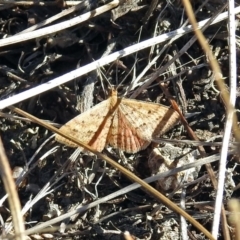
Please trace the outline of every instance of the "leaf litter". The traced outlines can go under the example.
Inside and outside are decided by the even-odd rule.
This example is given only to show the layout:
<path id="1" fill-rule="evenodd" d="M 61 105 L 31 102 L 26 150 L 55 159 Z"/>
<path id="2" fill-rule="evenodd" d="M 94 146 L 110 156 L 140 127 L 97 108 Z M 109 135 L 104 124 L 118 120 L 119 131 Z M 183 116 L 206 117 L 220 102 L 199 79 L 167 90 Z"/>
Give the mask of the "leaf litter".
<path id="1" fill-rule="evenodd" d="M 170 4 L 157 4 L 148 17 L 150 2 L 127 1 L 123 13 L 119 7 L 110 12 L 104 13 L 81 24 L 55 34 L 28 41 L 23 44 L 10 45 L 1 49 L 0 80 L 0 99 L 9 97 L 69 72 L 102 56 L 135 44 L 136 43 L 176 29 L 181 26 L 183 6 L 177 1 Z M 13 114 L 5 108 L 1 113 L 0 124 L 1 137 L 12 169 L 23 168 L 20 183 L 17 188 L 20 200 L 25 212 L 24 217 L 27 229 L 103 197 L 131 184 L 129 180 L 99 159 L 85 154 L 71 156 L 73 150 L 57 143 L 52 139 L 46 140 L 53 134 L 41 127 L 37 128 L 36 124 L 3 114 Z M 138 189 L 85 212 L 55 225 L 55 230 L 34 234 L 44 237 L 76 239 L 121 239 L 126 231 L 139 239 L 179 239 L 180 228 L 177 215 L 154 199 L 145 191 Z M 184 112 L 192 113 L 187 123 L 202 141 L 221 141 L 224 127 L 225 111 L 214 82 L 214 78 L 207 59 L 198 44 L 194 43 L 186 53 L 182 56 L 159 78 L 167 82 L 167 88 Z M 20 108 L 40 118 L 55 123 L 64 124 L 80 114 L 76 107 L 83 102 L 87 108 L 94 106 L 107 99 L 108 83 L 100 77 L 97 70 L 19 104 Z M 138 176 L 143 179 L 159 172 L 177 166 L 179 159 L 185 158 L 198 159 L 198 153 L 195 146 L 182 144 L 180 140 L 190 139 L 185 130 L 179 124 L 161 137 L 179 140 L 179 142 L 171 145 L 163 143 L 155 148 L 151 145 L 144 150 L 133 154 L 127 154 L 107 146 L 104 151 Z M 173 176 L 173 180 L 163 179 L 152 185 L 170 197 L 177 205 L 180 201 L 182 190 L 186 191 L 185 210 L 195 217 L 210 230 L 211 207 L 215 198 L 215 192 L 206 173 L 206 169 L 202 167 L 187 177 L 182 173 Z M 67 9 L 67 5 L 46 2 L 46 6 L 35 5 L 18 7 L 17 3 L 5 5 L 4 10 L 0 10 L 2 21 L 1 36 L 12 36 Z M 120 59 L 121 63 L 117 61 L 101 69 L 112 86 L 117 86 L 119 95 L 126 93 L 127 89 L 153 58 L 157 56 L 166 43 L 163 43 Z M 227 22 L 225 21 L 220 24 L 209 27 L 203 34 L 211 39 L 210 44 L 222 69 L 227 85 L 228 71 L 228 45 L 226 36 Z M 181 48 L 191 38 L 192 34 L 187 34 L 172 43 L 148 70 L 141 81 L 146 80 L 161 66 L 166 64 Z M 229 158 L 224 203 L 233 196 L 238 197 L 238 188 L 234 188 L 239 182 L 237 158 Z M 137 100 L 171 106 L 168 100 L 156 81 L 151 86 L 141 92 Z M 85 1 L 86 6 L 56 21 L 63 21 L 93 9 L 104 2 Z M 216 1 L 210 1 L 197 16 L 199 21 L 208 18 L 221 4 Z M 11 221 L 7 203 L 3 200 L 1 216 L 5 224 Z M 220 151 L 218 146 L 205 146 L 205 152 L 210 156 Z M 153 166 L 149 163 L 154 151 L 161 152 Z M 90 75 L 95 75 L 92 88 L 85 92 Z M 191 228 L 187 229 L 198 238 L 204 236 Z M 1 182 L 1 199 L 4 199 L 5 191 Z M 195 185 L 189 185 L 185 190 L 183 185 L 196 180 Z M 213 163 L 214 172 L 218 170 L 218 163 Z M 164 160 L 160 166 L 156 167 L 160 159 Z M 194 6 L 196 10 L 200 1 Z M 71 167 L 67 166 L 71 159 Z"/>

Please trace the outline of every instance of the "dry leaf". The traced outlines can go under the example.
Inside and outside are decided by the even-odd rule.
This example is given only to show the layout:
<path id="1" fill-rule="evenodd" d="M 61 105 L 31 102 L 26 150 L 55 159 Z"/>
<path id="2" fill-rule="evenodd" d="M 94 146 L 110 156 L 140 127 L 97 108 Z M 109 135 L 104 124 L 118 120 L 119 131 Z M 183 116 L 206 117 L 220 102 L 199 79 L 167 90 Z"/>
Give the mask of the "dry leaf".
<path id="1" fill-rule="evenodd" d="M 120 1 L 120 3 L 118 7 L 112 10 L 111 11 L 111 19 L 114 21 L 118 18 L 128 13 L 130 10 L 138 7 L 138 4 L 136 4 L 140 1 L 136 0 L 124 0 Z"/>

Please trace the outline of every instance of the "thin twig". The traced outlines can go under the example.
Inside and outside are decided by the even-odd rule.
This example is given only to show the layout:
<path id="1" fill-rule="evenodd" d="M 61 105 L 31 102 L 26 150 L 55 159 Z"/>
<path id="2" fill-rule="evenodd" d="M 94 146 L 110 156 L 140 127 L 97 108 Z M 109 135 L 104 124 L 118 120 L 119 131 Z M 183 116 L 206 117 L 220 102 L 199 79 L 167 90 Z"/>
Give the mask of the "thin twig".
<path id="1" fill-rule="evenodd" d="M 226 170 L 227 153 L 228 149 L 229 141 L 231 134 L 233 119 L 234 110 L 231 108 L 227 109 L 226 116 L 226 122 L 223 139 L 223 144 L 221 150 L 221 158 L 219 168 L 219 173 L 217 190 L 214 215 L 212 229 L 212 233 L 215 238 L 217 238 L 219 231 L 219 226 L 221 209 L 224 189 L 225 174 Z M 237 64 L 236 57 L 236 47 L 235 24 L 235 16 L 233 13 L 234 5 L 234 1 L 229 0 L 229 6 L 228 10 L 229 14 L 229 75 L 230 93 L 230 97 L 229 101 L 232 106 L 235 106 L 236 96 L 236 90 L 237 88 L 236 83 L 237 79 L 236 72 L 237 74 L 236 62 Z"/>
<path id="2" fill-rule="evenodd" d="M 44 1 L 12 1 L 0 0 L 0 4 L 7 5 L 11 5 L 12 7 L 17 6 L 31 6 L 35 5 L 40 6 L 58 6 L 62 3 L 61 2 L 55 1 L 48 2 Z M 64 5 L 67 6 L 74 6 L 82 2 L 78 1 L 64 1 Z"/>
<path id="3" fill-rule="evenodd" d="M 131 96 L 131 98 L 135 98 L 145 89 L 162 74 L 168 69 L 170 65 L 174 63 L 179 57 L 186 53 L 186 52 L 193 44 L 197 39 L 194 35 L 183 47 L 178 53 L 178 54 L 173 57 L 168 63 L 163 66 L 158 70 L 154 73 L 152 74 L 151 78 L 135 91 Z M 221 15 L 222 17 L 222 14 L 218 14 L 222 11 L 218 11 L 214 16 L 206 20 L 204 20 L 205 24 L 203 25 L 199 23 L 197 23 L 198 30 L 201 29 L 204 31 L 207 27 L 213 24 Z"/>
<path id="4" fill-rule="evenodd" d="M 134 183 L 120 190 L 106 196 L 89 204 L 82 206 L 80 206 L 82 207 L 62 215 L 56 218 L 40 224 L 29 229 L 25 231 L 28 235 L 36 232 L 43 231 L 43 229 L 58 222 L 62 221 L 65 219 L 70 217 L 75 214 L 84 212 L 88 209 L 92 208 L 99 204 L 107 202 L 121 195 L 123 195 L 140 187 L 142 186 L 137 183 Z M 203 165 L 207 163 L 215 162 L 216 161 L 220 158 L 220 154 L 217 154 L 212 156 L 204 158 L 205 159 L 200 159 L 196 162 L 188 164 L 160 174 L 144 179 L 145 183 L 150 183 L 166 177 L 191 168 L 191 167 L 195 167 Z M 231 154 L 231 152 L 228 153 Z"/>
<path id="5" fill-rule="evenodd" d="M 77 78 L 89 72 L 112 62 L 122 57 L 127 56 L 131 54 L 151 46 L 167 40 L 178 34 L 182 35 L 188 33 L 192 31 L 192 27 L 188 26 L 187 27 L 181 28 L 172 32 L 164 34 L 160 36 L 144 41 L 126 48 L 122 50 L 109 55 L 94 62 L 77 69 L 61 76 L 41 85 L 28 90 L 23 92 L 4 100 L 0 101 L 0 109 L 3 109 L 7 107 L 15 104 L 32 97 L 42 93 Z M 217 23 L 227 18 L 227 12 L 219 15 L 212 23 L 213 24 Z M 205 25 L 208 19 L 198 23 L 199 28 Z M 10 38 L 7 38 L 8 41 L 2 42 L 4 39 L 0 40 L 0 46 L 3 44 L 7 44 Z M 236 7 L 234 13 L 240 12 L 240 7 Z"/>
<path id="6" fill-rule="evenodd" d="M 95 150 L 95 149 L 88 145 L 82 142 L 70 135 L 61 131 L 50 125 L 44 122 L 30 114 L 23 111 L 15 107 L 9 107 L 9 108 L 17 113 L 29 118 L 33 120 L 38 124 L 39 124 L 47 129 L 48 129 L 67 139 L 81 147 L 85 148 L 86 150 L 90 151 L 96 155 L 100 158 L 104 160 L 113 167 L 117 169 L 130 179 L 130 180 L 138 183 L 161 202 L 170 208 L 174 211 L 183 216 L 197 228 L 207 236 L 208 238 L 213 239 L 212 235 L 200 224 L 187 213 L 180 208 L 166 197 L 158 191 L 152 187 L 122 166 L 107 156 Z"/>
<path id="7" fill-rule="evenodd" d="M 58 32 L 77 25 L 85 21 L 97 16 L 118 6 L 119 2 L 118 0 L 113 0 L 113 1 L 100 7 L 76 17 L 64 22 L 49 26 L 42 29 L 36 30 L 29 33 L 25 33 L 0 40 L 0 47 L 7 46 L 13 44 L 22 42 L 27 41 L 45 36 Z"/>
<path id="8" fill-rule="evenodd" d="M 12 216 L 15 232 L 15 239 L 18 240 L 24 240 L 25 238 L 25 228 L 22 215 L 21 212 L 21 206 L 19 198 L 16 190 L 16 186 L 13 179 L 10 166 L 6 155 L 4 149 L 3 144 L 1 138 L 0 139 L 0 172 L 4 185 L 5 189 L 8 194 L 8 200 Z"/>
<path id="9" fill-rule="evenodd" d="M 210 65 L 212 69 L 217 83 L 219 88 L 220 88 L 221 96 L 226 107 L 228 111 L 232 111 L 233 113 L 233 106 L 229 101 L 229 96 L 228 92 L 225 88 L 224 81 L 223 83 L 222 77 L 221 70 L 218 63 L 213 54 L 211 50 L 209 45 L 206 43 L 206 39 L 201 31 L 198 27 L 190 2 L 187 0 L 183 0 L 183 3 L 189 19 L 192 25 L 195 30 L 195 34 L 205 53 L 207 57 L 208 55 Z M 224 233 L 224 235 L 226 239 L 230 239 L 229 230 L 228 232 L 227 226 L 226 215 L 225 210 L 223 204 L 221 207 L 222 224 Z M 216 180 L 212 175 L 211 180 L 214 188 L 217 189 L 217 184 Z M 210 164 L 206 165 L 208 172 L 212 174 L 213 176 L 213 171 L 210 165 L 208 165 Z M 233 119 L 235 119 L 235 125 L 236 123 L 236 116 L 233 115 Z M 215 234 L 215 239 L 217 238 Z"/>
<path id="10" fill-rule="evenodd" d="M 76 11 L 79 11 L 85 9 L 90 9 L 90 0 L 88 1 L 84 1 L 80 3 L 78 2 L 74 2 L 79 4 L 63 11 L 49 18 L 26 29 L 16 34 L 15 36 L 21 34 L 34 31 L 35 30 L 51 23 Z"/>

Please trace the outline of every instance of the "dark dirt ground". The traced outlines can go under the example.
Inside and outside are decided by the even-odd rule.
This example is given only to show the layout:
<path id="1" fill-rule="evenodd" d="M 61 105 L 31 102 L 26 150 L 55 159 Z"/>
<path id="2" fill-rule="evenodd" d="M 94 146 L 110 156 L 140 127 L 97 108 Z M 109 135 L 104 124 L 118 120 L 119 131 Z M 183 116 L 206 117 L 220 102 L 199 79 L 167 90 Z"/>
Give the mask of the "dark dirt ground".
<path id="1" fill-rule="evenodd" d="M 144 20 L 151 1 L 140 1 L 132 4 L 144 7 L 135 9 L 112 21 L 113 16 L 108 12 L 67 30 L 48 36 L 5 47 L 0 49 L 0 98 L 4 99 L 60 76 L 101 57 L 106 51 L 110 44 L 114 46 L 110 53 L 153 37 L 154 31 L 158 35 L 175 30 L 187 19 L 181 2 L 177 1 L 159 3 L 150 16 L 148 21 Z M 101 160 L 93 157 L 80 155 L 74 163 L 74 168 L 59 170 L 75 150 L 58 143 L 53 139 L 44 144 L 31 163 L 27 164 L 39 148 L 53 133 L 36 124 L 14 118 L 2 117 L 0 121 L 0 133 L 12 170 L 28 167 L 28 173 L 17 189 L 22 206 L 35 197 L 47 183 L 53 184 L 51 193 L 44 196 L 31 207 L 24 216 L 27 229 L 75 209 L 79 205 L 90 203 L 98 198 L 104 197 L 132 183 L 126 177 Z M 54 239 L 124 239 L 122 233 L 128 231 L 138 239 L 180 239 L 180 227 L 179 216 L 163 205 L 142 189 L 137 190 L 100 205 L 72 218 L 59 222 L 46 231 Z M 185 113 L 193 113 L 192 117 L 188 118 L 189 125 L 202 142 L 211 139 L 218 142 L 222 140 L 225 120 L 225 109 L 220 97 L 207 59 L 198 43 L 196 42 L 174 64 L 175 72 L 170 69 L 158 79 L 167 81 L 167 88 Z M 20 108 L 37 117 L 54 123 L 63 124 L 81 112 L 85 96 L 92 96 L 94 105 L 107 98 L 103 86 L 107 89 L 108 83 L 93 72 L 16 105 Z M 64 8 L 59 2 L 53 6 L 26 6 L 10 5 L 4 9 L 0 10 L 1 38 L 14 35 L 32 25 L 61 12 Z M 204 227 L 211 231 L 215 192 L 208 176 L 197 183 L 186 188 L 186 212 L 197 219 Z M 134 55 L 127 56 L 111 65 L 106 65 L 101 71 L 113 86 L 125 79 L 120 88 L 120 93 L 126 89 L 134 75 L 132 68 L 135 67 L 137 77 L 148 63 L 166 43 L 162 43 L 151 54 L 149 48 L 138 52 L 137 61 Z M 229 73 L 228 60 L 227 19 L 208 28 L 204 33 L 221 67 L 227 86 Z M 150 176 L 155 173 L 148 163 L 152 148 L 150 145 L 146 150 L 133 154 L 123 154 L 116 150 L 108 148 L 103 151 L 142 179 Z M 240 182 L 238 160 L 231 155 L 227 164 L 228 174 L 225 189 L 224 202 L 233 197 L 239 197 L 239 189 L 233 189 Z M 174 41 L 148 71 L 146 77 L 168 62 L 192 37 L 194 33 L 189 33 Z M 170 106 L 169 102 L 155 81 L 149 88 L 144 90 L 137 98 L 146 101 L 158 102 Z M 174 160 L 179 159 L 188 152 L 196 150 L 196 147 L 176 143 L 170 146 L 162 143 L 160 147 L 174 149 L 175 153 L 164 151 L 166 158 Z M 197 22 L 210 17 L 221 7 L 221 1 L 209 1 L 196 16 Z M 162 137 L 178 140 L 191 139 L 180 123 Z M 189 224 L 188 229 L 188 237 L 192 239 L 207 239 L 201 233 Z M 6 200 L 0 208 L 2 222 L 9 222 L 8 204 Z M 208 156 L 218 153 L 220 148 L 207 146 L 205 150 Z M 180 189 L 170 198 L 174 203 L 179 204 L 182 189 Z M 199 178 L 208 174 L 204 166 L 196 172 L 194 178 Z M 160 184 L 150 184 L 168 196 L 174 189 L 163 190 Z M 69 19 L 83 13 L 78 11 L 54 23 Z M 4 198 L 5 192 L 2 182 L 0 182 L 0 199 Z M 203 1 L 194 1 L 194 11 L 198 8 Z M 218 170 L 218 162 L 216 162 L 211 165 L 216 174 Z M 92 4 L 92 8 L 105 4 L 100 1 Z M 14 114 L 9 110 L 4 108 L 3 113 Z M 188 70 L 179 76 L 174 76 L 184 70 Z M 238 97 L 236 103 L 237 110 L 240 103 Z M 57 146 L 56 150 L 43 155 Z M 240 28 L 237 24 L 237 37 Z M 221 229 L 218 238 L 222 239 Z M 1 234 L 4 228 L 1 222 Z M 47 235 L 39 234 L 45 239 Z M 22 80 L 12 77 L 19 76 Z M 141 35 L 138 30 L 142 27 Z"/>

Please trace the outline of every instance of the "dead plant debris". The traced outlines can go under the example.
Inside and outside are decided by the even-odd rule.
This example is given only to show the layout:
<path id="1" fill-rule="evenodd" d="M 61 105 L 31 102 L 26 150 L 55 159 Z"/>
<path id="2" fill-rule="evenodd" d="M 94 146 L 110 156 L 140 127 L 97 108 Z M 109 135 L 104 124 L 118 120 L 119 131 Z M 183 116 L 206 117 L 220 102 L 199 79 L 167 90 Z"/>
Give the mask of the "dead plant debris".
<path id="1" fill-rule="evenodd" d="M 187 20 L 181 1 L 143 1 L 127 0 L 123 5 L 89 20 L 65 30 L 36 39 L 0 48 L 0 98 L 4 99 L 39 85 L 117 51 L 147 39 L 178 29 Z M 100 159 L 84 154 L 70 155 L 75 151 L 58 143 L 52 138 L 46 141 L 53 133 L 26 120 L 20 118 L 5 108 L 0 115 L 0 132 L 9 161 L 12 169 L 21 169 L 22 176 L 17 188 L 22 207 L 27 209 L 24 215 L 26 230 L 55 218 L 117 191 L 131 184 L 129 180 Z M 88 209 L 82 214 L 76 214 L 47 228 L 29 235 L 30 239 L 181 239 L 181 230 L 179 216 L 153 198 L 145 190 L 139 189 Z M 146 80 L 155 72 L 177 54 L 194 34 L 188 33 L 174 41 L 160 54 L 161 50 L 168 42 L 161 43 L 125 57 L 63 85 L 19 103 L 18 107 L 41 119 L 62 125 L 79 114 L 78 110 L 83 111 L 107 98 L 110 84 L 117 87 L 119 94 L 130 96 L 133 91 L 126 92 L 134 80 L 155 57 L 159 56 L 142 77 L 142 81 Z M 196 41 L 185 54 L 178 58 L 158 80 L 138 95 L 138 100 L 155 102 L 170 106 L 168 99 L 163 93 L 158 82 L 165 81 L 168 90 L 176 100 L 186 117 L 189 125 L 201 141 L 221 141 L 226 117 L 224 106 L 220 98 L 208 60 Z M 196 147 L 184 144 L 179 141 L 190 138 L 183 126 L 180 123 L 162 137 L 179 140 L 176 144 L 161 144 L 153 151 L 158 151 L 154 157 L 151 146 L 135 154 L 127 154 L 108 147 L 103 151 L 142 179 L 178 166 L 180 160 L 197 161 L 200 157 Z M 166 195 L 178 205 L 185 191 L 185 210 L 210 231 L 215 191 L 203 166 L 195 172 L 184 172 L 151 184 Z M 46 1 L 42 4 L 20 5 L 17 1 L 0 5 L 1 28 L 0 33 L 1 38 L 9 37 L 54 16 L 71 7 L 67 1 Z M 226 84 L 228 86 L 228 61 L 227 20 L 208 27 L 204 33 L 221 67 Z M 224 203 L 232 197 L 239 197 L 237 186 L 240 180 L 238 158 L 229 156 Z M 86 0 L 83 5 L 68 14 L 48 24 L 51 25 L 65 21 L 106 4 L 106 2 Z M 221 1 L 210 1 L 195 15 L 198 21 L 211 17 L 221 6 Z M 6 233 L 6 225 L 12 220 L 6 199 L 0 207 L 1 226 L 0 230 L 2 238 Z M 202 234 L 189 225 L 188 232 L 197 239 L 206 239 Z M 204 146 L 207 156 L 220 152 L 219 147 Z M 6 193 L 0 181 L 0 199 L 3 199 Z M 202 1 L 194 1 L 194 10 L 198 9 Z M 213 170 L 217 173 L 219 163 L 212 163 Z M 240 104 L 238 87 L 237 109 Z M 13 235 L 13 229 L 7 235 Z"/>

